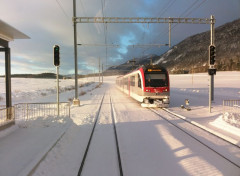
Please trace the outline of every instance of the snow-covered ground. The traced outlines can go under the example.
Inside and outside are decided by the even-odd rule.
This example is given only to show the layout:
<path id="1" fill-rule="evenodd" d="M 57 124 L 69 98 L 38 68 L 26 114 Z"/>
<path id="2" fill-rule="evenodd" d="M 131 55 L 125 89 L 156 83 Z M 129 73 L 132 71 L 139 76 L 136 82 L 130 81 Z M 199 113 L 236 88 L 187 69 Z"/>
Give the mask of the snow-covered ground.
<path id="1" fill-rule="evenodd" d="M 80 97 L 81 107 L 71 107 L 71 117 L 40 117 L 27 121 L 25 126 L 18 120 L 15 126 L 0 132 L 0 175 L 6 176 L 25 175 L 30 172 L 37 176 L 50 175 L 76 176 L 85 150 L 95 116 L 104 93 L 105 97 L 91 148 L 82 175 L 118 175 L 118 169 L 116 152 L 113 133 L 109 99 L 111 96 L 117 123 L 117 128 L 124 175 L 130 176 L 163 175 L 240 175 L 240 169 L 221 158 L 180 131 L 139 105 L 136 101 L 119 92 L 115 87 L 115 77 L 104 77 L 104 84 L 97 88 L 97 82 L 79 88 L 79 92 L 87 92 Z M 222 120 L 222 101 L 228 99 L 240 99 L 240 72 L 217 72 L 215 79 L 215 94 L 212 113 L 209 113 L 208 102 L 208 74 L 171 75 L 171 104 L 169 110 L 182 115 L 188 119 L 198 123 L 227 137 L 240 145 L 240 129 L 227 123 Z M 13 104 L 23 102 L 52 102 L 56 100 L 55 88 L 56 80 L 28 79 L 12 79 Z M 61 80 L 60 85 L 63 91 L 60 95 L 60 101 L 68 101 L 74 97 L 74 90 L 70 90 L 74 84 L 74 80 Z M 226 149 L 237 161 L 240 166 L 240 150 L 236 151 L 226 146 L 219 146 L 220 149 Z M 187 111 L 180 108 L 181 105 L 185 105 L 185 98 L 190 100 L 191 111 Z M 0 78 L 0 96 L 4 97 L 4 79 Z M 78 81 L 80 85 L 92 81 L 98 78 L 91 78 Z M 32 170 L 41 158 L 41 162 L 36 169 Z M 4 99 L 0 103 L 4 105 Z M 55 142 L 55 147 L 51 148 Z M 42 160 L 47 151 L 48 153 Z"/>
<path id="2" fill-rule="evenodd" d="M 217 72 L 214 81 L 214 87 L 215 85 L 214 94 L 214 100 L 212 104 L 212 113 L 209 113 L 209 87 L 208 89 L 209 82 L 209 78 L 207 74 L 203 73 L 198 74 L 174 75 L 170 75 L 171 83 L 171 106 L 169 109 L 190 119 L 200 123 L 210 128 L 214 127 L 214 131 L 215 130 L 225 134 L 232 133 L 233 135 L 230 134 L 231 137 L 237 140 L 240 136 L 240 131 L 234 126 L 230 127 L 227 123 L 222 120 L 223 106 L 223 100 L 240 100 L 240 72 Z M 191 111 L 187 111 L 180 108 L 181 104 L 185 106 L 185 99 L 189 99 Z M 240 110 L 237 112 L 240 113 Z M 227 133 L 223 132 L 226 131 Z"/>

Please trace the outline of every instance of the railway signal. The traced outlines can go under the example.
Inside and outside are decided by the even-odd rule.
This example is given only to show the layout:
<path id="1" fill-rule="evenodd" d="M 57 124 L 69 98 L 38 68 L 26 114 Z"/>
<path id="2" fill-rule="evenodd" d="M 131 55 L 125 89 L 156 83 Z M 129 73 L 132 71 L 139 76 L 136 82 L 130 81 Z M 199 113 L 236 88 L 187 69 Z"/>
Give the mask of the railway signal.
<path id="1" fill-rule="evenodd" d="M 54 52 L 53 50 L 54 60 L 54 64 L 56 67 L 56 77 L 57 81 L 56 81 L 57 83 L 57 87 L 56 85 L 57 91 L 57 114 L 59 117 L 59 73 L 60 57 L 60 47 L 58 45 L 54 45 L 53 48 Z"/>
<path id="2" fill-rule="evenodd" d="M 214 45 L 210 45 L 209 48 L 209 57 L 210 65 L 214 65 L 215 61 L 216 53 L 216 47 Z"/>
<path id="3" fill-rule="evenodd" d="M 54 45 L 54 64 L 55 66 L 59 66 L 60 64 L 60 47 L 58 45 Z"/>

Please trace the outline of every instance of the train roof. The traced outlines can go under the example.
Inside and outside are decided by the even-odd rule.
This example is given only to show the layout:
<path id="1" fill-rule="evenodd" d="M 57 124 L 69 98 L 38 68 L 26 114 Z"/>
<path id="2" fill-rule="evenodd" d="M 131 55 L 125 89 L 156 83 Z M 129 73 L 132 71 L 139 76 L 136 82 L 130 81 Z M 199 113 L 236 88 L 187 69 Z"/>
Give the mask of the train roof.
<path id="1" fill-rule="evenodd" d="M 127 73 L 128 74 L 122 75 L 116 78 L 119 78 L 132 73 L 140 69 L 141 68 L 142 68 L 144 72 L 149 69 L 158 69 L 162 71 L 160 72 L 167 72 L 167 69 L 164 67 L 158 64 L 156 65 L 147 64 L 149 65 L 142 65 L 138 67 L 132 71 Z"/>
<path id="2" fill-rule="evenodd" d="M 140 66 L 142 67 L 144 71 L 148 69 L 159 69 L 164 72 L 168 71 L 166 69 L 166 68 L 160 65 L 143 65 L 145 66 Z"/>

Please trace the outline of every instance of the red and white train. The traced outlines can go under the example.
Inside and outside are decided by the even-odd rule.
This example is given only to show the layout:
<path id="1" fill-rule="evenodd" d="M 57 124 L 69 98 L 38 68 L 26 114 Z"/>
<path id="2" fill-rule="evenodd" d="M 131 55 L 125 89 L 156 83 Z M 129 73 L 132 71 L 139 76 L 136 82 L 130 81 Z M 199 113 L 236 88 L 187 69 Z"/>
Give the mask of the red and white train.
<path id="1" fill-rule="evenodd" d="M 149 65 L 145 66 L 142 66 L 131 72 L 123 76 L 117 77 L 116 82 L 118 88 L 125 93 L 142 103 L 141 105 L 144 107 L 169 107 L 170 99 L 170 86 L 169 75 L 166 69 L 162 67 L 159 65 Z"/>

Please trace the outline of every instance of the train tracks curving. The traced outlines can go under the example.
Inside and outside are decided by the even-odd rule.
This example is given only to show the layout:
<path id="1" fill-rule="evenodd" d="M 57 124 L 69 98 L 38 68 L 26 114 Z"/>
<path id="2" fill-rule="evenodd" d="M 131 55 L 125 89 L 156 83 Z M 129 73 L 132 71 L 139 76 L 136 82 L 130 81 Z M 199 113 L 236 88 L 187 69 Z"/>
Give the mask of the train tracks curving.
<path id="1" fill-rule="evenodd" d="M 223 145 L 229 145 L 239 151 L 240 147 L 239 146 L 215 134 L 213 134 L 213 132 L 206 129 L 196 123 L 196 124 L 193 122 L 183 118 L 179 117 L 178 114 L 173 114 L 165 109 L 157 110 L 152 108 L 148 108 L 161 118 L 165 120 L 192 138 L 197 141 L 202 145 L 206 147 L 220 156 L 232 164 L 239 168 L 240 168 L 240 164 L 238 159 L 231 159 L 224 153 L 220 150 L 215 149 L 214 144 L 208 141 L 219 141 L 217 142 Z M 205 138 L 207 135 L 208 139 Z"/>

